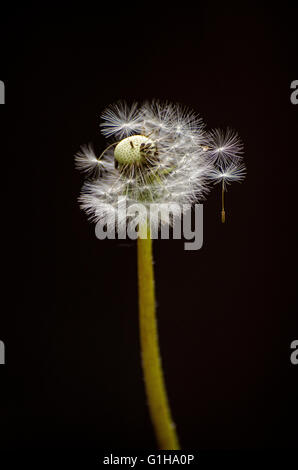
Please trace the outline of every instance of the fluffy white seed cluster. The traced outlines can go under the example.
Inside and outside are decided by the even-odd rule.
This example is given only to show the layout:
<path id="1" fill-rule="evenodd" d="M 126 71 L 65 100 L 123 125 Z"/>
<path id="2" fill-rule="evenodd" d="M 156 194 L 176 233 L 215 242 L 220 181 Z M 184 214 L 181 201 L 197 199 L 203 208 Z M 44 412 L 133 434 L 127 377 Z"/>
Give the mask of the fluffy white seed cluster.
<path id="1" fill-rule="evenodd" d="M 127 222 L 130 207 L 140 203 L 148 208 L 154 203 L 156 208 L 161 204 L 170 204 L 178 208 L 177 215 L 183 212 L 183 205 L 202 199 L 208 190 L 209 183 L 218 181 L 218 171 L 226 170 L 225 166 L 230 159 L 233 166 L 233 180 L 242 179 L 244 170 L 237 174 L 237 167 L 242 149 L 238 136 L 230 131 L 225 134 L 220 131 L 206 132 L 201 118 L 187 109 L 175 104 L 154 101 L 140 105 L 134 104 L 130 107 L 124 101 L 108 107 L 102 114 L 101 131 L 106 137 L 112 139 L 107 149 L 97 158 L 91 146 L 84 146 L 76 156 L 76 166 L 89 177 L 82 189 L 80 200 L 81 207 L 96 222 L 103 219 L 110 224 L 118 218 L 118 224 Z M 124 206 L 129 210 L 124 213 L 120 208 Z"/>

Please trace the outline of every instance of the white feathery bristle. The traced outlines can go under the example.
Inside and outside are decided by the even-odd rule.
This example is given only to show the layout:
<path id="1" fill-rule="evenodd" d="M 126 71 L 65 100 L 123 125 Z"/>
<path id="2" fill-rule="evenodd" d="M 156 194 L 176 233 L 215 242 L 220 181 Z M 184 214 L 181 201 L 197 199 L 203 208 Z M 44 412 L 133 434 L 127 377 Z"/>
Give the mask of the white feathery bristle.
<path id="1" fill-rule="evenodd" d="M 85 173 L 89 177 L 98 177 L 100 173 L 104 170 L 109 170 L 114 167 L 108 159 L 104 160 L 98 160 L 94 152 L 93 148 L 91 144 L 81 146 L 81 151 L 75 155 L 75 165 L 77 169 Z"/>
<path id="2" fill-rule="evenodd" d="M 218 167 L 214 167 L 210 172 L 209 176 L 210 180 L 217 184 L 223 182 L 225 188 L 227 184 L 234 182 L 239 182 L 243 181 L 246 175 L 246 166 L 242 163 L 236 163 L 232 162 L 227 165 L 219 165 Z"/>
<path id="3" fill-rule="evenodd" d="M 97 166 L 98 166 L 99 162 L 94 152 L 93 148 L 91 144 L 87 145 L 85 145 L 81 146 L 81 151 L 76 154 L 75 157 L 75 164 L 77 169 L 84 172 L 88 174 L 91 174 Z"/>
<path id="4" fill-rule="evenodd" d="M 231 129 L 228 128 L 227 130 L 215 129 L 207 133 L 208 142 L 207 145 L 208 148 L 206 154 L 211 158 L 214 163 L 223 164 L 231 160 L 237 161 L 241 160 L 243 152 L 243 145 L 237 133 Z"/>
<path id="5" fill-rule="evenodd" d="M 137 107 L 137 103 L 133 103 L 130 108 L 124 101 L 120 101 L 113 105 L 107 107 L 101 115 L 102 122 L 100 125 L 102 134 L 108 137 L 114 136 L 120 139 L 136 133 L 141 130 L 140 123 L 141 123 L 139 111 Z"/>

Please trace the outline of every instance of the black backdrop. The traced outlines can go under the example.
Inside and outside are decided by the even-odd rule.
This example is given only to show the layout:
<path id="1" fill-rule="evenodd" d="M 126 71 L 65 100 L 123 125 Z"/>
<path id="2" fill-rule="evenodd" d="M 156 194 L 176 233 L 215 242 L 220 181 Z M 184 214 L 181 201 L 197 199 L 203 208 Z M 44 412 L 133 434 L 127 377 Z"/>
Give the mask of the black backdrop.
<path id="1" fill-rule="evenodd" d="M 130 101 L 157 98 L 180 102 L 200 113 L 210 128 L 230 126 L 238 130 L 244 142 L 248 175 L 243 185 L 233 184 L 227 194 L 227 224 L 220 224 L 220 194 L 215 188 L 204 203 L 204 244 L 202 250 L 185 252 L 182 241 L 156 241 L 154 245 L 161 350 L 171 406 L 184 449 L 283 449 L 297 446 L 297 367 L 290 363 L 290 343 L 298 337 L 295 303 L 295 259 L 297 140 L 297 107 L 290 102 L 290 83 L 298 78 L 297 53 L 296 10 L 284 3 L 283 8 L 236 4 L 211 5 L 200 2 L 162 9 L 157 4 L 96 5 L 84 1 L 81 5 L 30 4 L 3 9 L 1 16 L 1 78 L 6 84 L 6 105 L 1 107 L 2 231 L 6 238 L 2 245 L 2 299 L 0 338 L 6 344 L 6 364 L 0 371 L 1 449 L 73 449 L 154 448 L 155 442 L 145 402 L 139 354 L 135 242 L 97 241 L 94 229 L 76 203 L 84 179 L 74 168 L 73 156 L 81 144 L 93 141 L 98 150 L 106 145 L 99 131 L 99 115 L 105 106 L 121 98 Z"/>

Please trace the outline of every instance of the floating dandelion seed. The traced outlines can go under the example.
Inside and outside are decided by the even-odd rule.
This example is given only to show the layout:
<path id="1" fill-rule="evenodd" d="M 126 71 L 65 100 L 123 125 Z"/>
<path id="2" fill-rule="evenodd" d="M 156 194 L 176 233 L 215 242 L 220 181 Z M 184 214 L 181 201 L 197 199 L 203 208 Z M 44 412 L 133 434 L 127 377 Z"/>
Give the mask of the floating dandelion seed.
<path id="1" fill-rule="evenodd" d="M 144 205 L 148 212 L 152 203 L 158 207 L 165 203 L 169 203 L 178 208 L 176 215 L 180 216 L 184 210 L 184 204 L 192 203 L 204 198 L 210 184 L 222 182 L 222 221 L 225 222 L 224 197 L 225 186 L 233 181 L 241 181 L 245 175 L 245 167 L 241 162 L 242 146 L 236 133 L 229 130 L 225 132 L 217 130 L 206 133 L 202 120 L 191 111 L 178 105 L 155 101 L 139 106 L 135 103 L 130 107 L 124 102 L 120 102 L 107 108 L 102 115 L 101 132 L 112 141 L 97 158 L 91 146 L 83 146 L 76 156 L 76 167 L 84 172 L 88 179 L 84 185 L 80 197 L 81 207 L 91 219 L 120 227 L 125 226 L 131 217 L 129 208 L 137 203 Z M 173 450 L 180 448 L 167 397 L 161 364 L 155 310 L 154 274 L 153 269 L 151 232 L 154 228 L 150 217 L 150 227 L 146 215 L 143 221 L 136 216 L 139 225 L 138 252 L 138 272 L 140 331 L 144 378 L 150 413 L 160 449 Z M 171 219 L 167 218 L 163 221 L 162 217 L 153 219 L 153 224 L 171 223 Z M 124 204 L 128 211 L 120 210 Z"/>
<path id="2" fill-rule="evenodd" d="M 222 221 L 224 224 L 225 220 L 224 193 L 227 189 L 227 185 L 235 181 L 240 182 L 245 178 L 246 172 L 246 166 L 242 163 L 235 163 L 231 162 L 230 164 L 222 164 L 217 167 L 214 167 L 210 172 L 210 179 L 215 184 L 222 183 L 222 208 L 221 215 Z"/>
<path id="3" fill-rule="evenodd" d="M 238 135 L 234 130 L 228 129 L 224 131 L 219 129 L 215 129 L 208 133 L 208 148 L 207 152 L 211 160 L 216 164 L 223 164 L 229 162 L 231 159 L 236 162 L 242 160 L 243 150 L 243 146 L 241 141 Z"/>
<path id="4" fill-rule="evenodd" d="M 226 185 L 236 181 L 241 182 L 245 178 L 246 172 L 246 168 L 244 164 L 231 163 L 227 166 L 223 165 L 213 169 L 210 172 L 210 179 L 216 184 L 222 182 L 226 190 Z"/>

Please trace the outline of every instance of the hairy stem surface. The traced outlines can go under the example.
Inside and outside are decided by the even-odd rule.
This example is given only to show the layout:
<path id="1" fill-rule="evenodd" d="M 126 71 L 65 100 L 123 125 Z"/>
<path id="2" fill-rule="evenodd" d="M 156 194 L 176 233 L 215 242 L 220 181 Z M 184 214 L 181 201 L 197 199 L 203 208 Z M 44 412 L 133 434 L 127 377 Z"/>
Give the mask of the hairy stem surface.
<path id="1" fill-rule="evenodd" d="M 146 393 L 151 418 L 154 428 L 159 448 L 165 450 L 176 450 L 180 449 L 174 423 L 171 416 L 163 375 L 158 340 L 157 324 L 155 312 L 155 298 L 154 277 L 152 253 L 152 240 L 150 237 L 150 232 L 145 223 L 140 229 L 140 236 L 145 238 L 138 238 L 138 277 L 139 299 L 139 321 L 142 363 Z"/>

